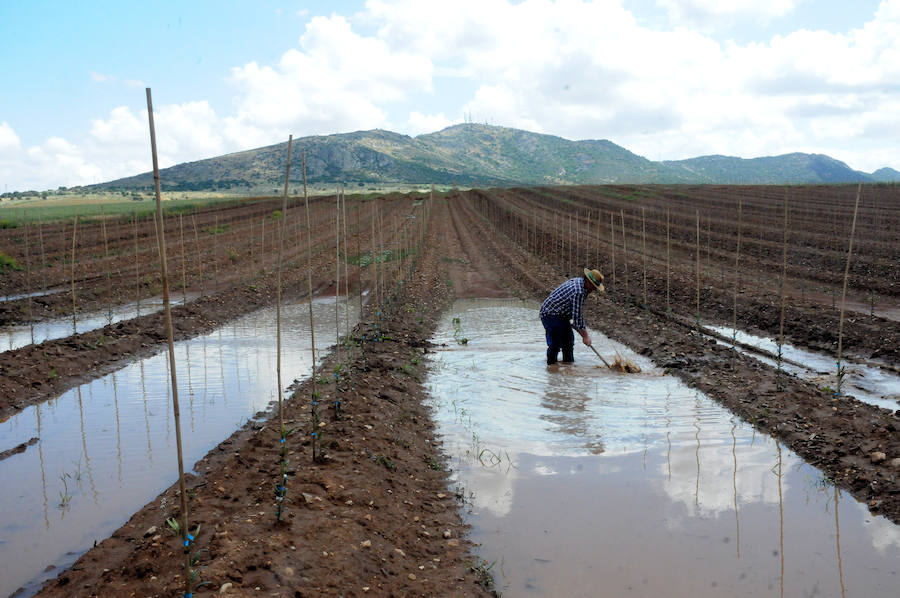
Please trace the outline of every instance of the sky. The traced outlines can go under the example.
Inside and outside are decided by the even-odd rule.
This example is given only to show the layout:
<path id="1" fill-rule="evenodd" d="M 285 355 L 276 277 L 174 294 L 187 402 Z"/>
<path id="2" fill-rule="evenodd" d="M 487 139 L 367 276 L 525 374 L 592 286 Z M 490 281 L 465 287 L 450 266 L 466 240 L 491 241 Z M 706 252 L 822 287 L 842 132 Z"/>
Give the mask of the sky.
<path id="1" fill-rule="evenodd" d="M 314 2 L 212 0 L 131 2 L 33 0 L 0 3 L 0 191 L 44 189 L 102 182 L 151 170 L 145 87 L 151 87 L 161 167 L 286 141 L 287 136 L 322 135 L 380 128 L 415 136 L 467 121 L 519 128 L 574 139 L 607 139 L 653 161 L 719 154 L 748 158 L 796 152 L 824 153 L 867 173 L 884 166 L 900 168 L 900 0 L 453 0 L 337 0 Z"/>

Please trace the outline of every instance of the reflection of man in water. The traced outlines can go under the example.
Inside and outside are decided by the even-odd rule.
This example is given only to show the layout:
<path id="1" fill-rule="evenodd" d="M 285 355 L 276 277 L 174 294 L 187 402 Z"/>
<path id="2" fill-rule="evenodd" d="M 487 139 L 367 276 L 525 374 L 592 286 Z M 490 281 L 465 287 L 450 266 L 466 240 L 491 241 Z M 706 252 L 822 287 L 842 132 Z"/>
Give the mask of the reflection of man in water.
<path id="1" fill-rule="evenodd" d="M 539 314 L 546 333 L 548 366 L 557 363 L 559 350 L 562 349 L 563 363 L 570 363 L 574 361 L 574 339 L 573 328 L 580 333 L 584 345 L 591 346 L 591 341 L 583 319 L 582 308 L 584 300 L 593 290 L 604 292 L 603 276 L 598 270 L 585 268 L 583 277 L 575 278 L 568 280 L 555 289 L 542 304 Z"/>

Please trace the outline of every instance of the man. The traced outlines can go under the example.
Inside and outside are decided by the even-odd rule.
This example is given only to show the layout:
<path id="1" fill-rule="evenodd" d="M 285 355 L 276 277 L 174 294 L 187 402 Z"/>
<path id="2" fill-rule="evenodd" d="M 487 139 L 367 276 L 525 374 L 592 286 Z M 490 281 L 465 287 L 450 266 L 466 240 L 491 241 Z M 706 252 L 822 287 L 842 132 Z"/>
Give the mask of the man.
<path id="1" fill-rule="evenodd" d="M 592 344 L 583 319 L 582 308 L 585 298 L 594 290 L 604 293 L 603 276 L 597 269 L 590 270 L 585 267 L 583 276 L 568 280 L 555 289 L 542 304 L 539 314 L 546 332 L 547 350 L 547 365 L 557 364 L 558 354 L 562 348 L 562 363 L 574 362 L 574 340 L 573 327 L 581 335 L 583 343 L 588 347 Z"/>

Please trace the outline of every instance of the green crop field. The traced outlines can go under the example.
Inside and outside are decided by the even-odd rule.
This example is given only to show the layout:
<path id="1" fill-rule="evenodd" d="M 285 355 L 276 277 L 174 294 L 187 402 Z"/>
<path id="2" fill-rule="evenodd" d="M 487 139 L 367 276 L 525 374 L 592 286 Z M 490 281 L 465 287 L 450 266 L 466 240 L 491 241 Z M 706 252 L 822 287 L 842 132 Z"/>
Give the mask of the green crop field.
<path id="1" fill-rule="evenodd" d="M 26 222 L 49 222 L 72 219 L 76 214 L 81 218 L 95 217 L 104 214 L 110 216 L 128 214 L 146 215 L 156 210 L 152 194 L 141 194 L 139 199 L 112 192 L 98 192 L 100 193 L 51 195 L 46 198 L 28 198 L 4 200 L 0 205 L 0 222 L 5 227 L 20 226 Z M 185 212 L 213 203 L 236 200 L 235 197 L 209 192 L 180 192 L 172 194 L 163 194 L 165 213 Z"/>

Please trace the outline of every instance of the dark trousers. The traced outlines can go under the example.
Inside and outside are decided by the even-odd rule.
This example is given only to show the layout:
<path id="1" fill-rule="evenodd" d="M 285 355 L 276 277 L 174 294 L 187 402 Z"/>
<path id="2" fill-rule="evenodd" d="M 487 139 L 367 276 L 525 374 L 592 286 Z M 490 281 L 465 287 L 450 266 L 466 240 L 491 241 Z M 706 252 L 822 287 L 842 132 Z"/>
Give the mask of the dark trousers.
<path id="1" fill-rule="evenodd" d="M 558 359 L 558 353 L 562 348 L 562 362 L 574 362 L 574 334 L 569 320 L 560 316 L 544 316 L 540 318 L 546 333 L 546 341 L 548 346 L 547 353 L 547 364 L 551 365 L 556 363 Z"/>

